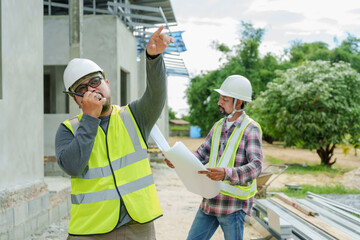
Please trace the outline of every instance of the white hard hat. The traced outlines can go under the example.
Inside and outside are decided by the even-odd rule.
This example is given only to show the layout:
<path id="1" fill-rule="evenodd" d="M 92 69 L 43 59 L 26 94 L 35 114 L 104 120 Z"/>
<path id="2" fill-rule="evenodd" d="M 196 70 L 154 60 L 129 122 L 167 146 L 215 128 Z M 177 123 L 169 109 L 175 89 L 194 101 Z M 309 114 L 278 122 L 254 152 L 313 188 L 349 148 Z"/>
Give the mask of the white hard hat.
<path id="1" fill-rule="evenodd" d="M 64 80 L 64 84 L 66 91 L 71 90 L 70 87 L 81 78 L 91 73 L 100 72 L 104 75 L 103 70 L 94 62 L 88 59 L 78 58 L 73 58 L 68 64 L 64 72 L 63 78 Z"/>
<path id="2" fill-rule="evenodd" d="M 252 87 L 250 81 L 246 78 L 242 76 L 238 75 L 231 75 L 225 79 L 220 88 L 221 89 L 215 89 L 215 92 L 216 91 L 222 95 L 231 97 L 248 102 L 252 101 Z"/>

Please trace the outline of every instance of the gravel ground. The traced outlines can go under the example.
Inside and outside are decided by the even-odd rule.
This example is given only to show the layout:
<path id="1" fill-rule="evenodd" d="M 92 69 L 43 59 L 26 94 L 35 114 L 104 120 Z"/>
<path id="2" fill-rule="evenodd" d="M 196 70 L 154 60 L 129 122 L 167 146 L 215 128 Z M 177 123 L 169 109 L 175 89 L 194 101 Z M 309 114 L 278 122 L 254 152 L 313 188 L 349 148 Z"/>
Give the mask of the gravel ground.
<path id="1" fill-rule="evenodd" d="M 64 240 L 67 238 L 68 234 L 68 229 L 69 217 L 66 217 L 57 223 L 52 224 L 46 229 L 42 232 L 38 233 L 32 235 L 28 238 L 25 240 Z"/>
<path id="2" fill-rule="evenodd" d="M 331 194 L 327 194 L 325 195 L 321 195 L 332 200 L 336 201 L 340 203 L 354 208 L 359 210 L 360 212 L 360 195 L 358 194 L 353 194 L 339 195 Z"/>

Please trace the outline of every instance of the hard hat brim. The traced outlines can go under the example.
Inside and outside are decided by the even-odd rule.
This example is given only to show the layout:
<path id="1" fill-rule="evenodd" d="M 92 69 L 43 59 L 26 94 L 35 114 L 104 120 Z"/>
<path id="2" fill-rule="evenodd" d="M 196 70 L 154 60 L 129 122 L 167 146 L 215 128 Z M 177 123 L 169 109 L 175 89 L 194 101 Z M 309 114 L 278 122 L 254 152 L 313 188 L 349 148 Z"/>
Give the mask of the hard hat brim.
<path id="1" fill-rule="evenodd" d="M 250 102 L 252 101 L 251 98 L 246 97 L 242 97 L 240 98 L 236 96 L 235 95 L 224 91 L 220 89 L 215 89 L 213 90 L 224 96 L 235 98 L 246 102 Z"/>
<path id="2" fill-rule="evenodd" d="M 235 98 L 233 95 L 220 89 L 215 89 L 213 90 L 224 96 Z"/>

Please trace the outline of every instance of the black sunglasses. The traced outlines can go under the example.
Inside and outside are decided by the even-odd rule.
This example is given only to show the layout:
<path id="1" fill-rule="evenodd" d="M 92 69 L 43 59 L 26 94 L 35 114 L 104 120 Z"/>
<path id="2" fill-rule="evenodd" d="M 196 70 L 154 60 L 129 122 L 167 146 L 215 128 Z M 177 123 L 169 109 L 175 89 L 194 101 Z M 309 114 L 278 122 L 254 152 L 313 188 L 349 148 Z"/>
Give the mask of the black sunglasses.
<path id="1" fill-rule="evenodd" d="M 99 86 L 101 83 L 102 77 L 96 76 L 98 77 L 91 78 L 89 82 L 88 83 L 79 85 L 75 90 L 75 92 L 67 91 L 63 91 L 63 93 L 65 93 L 78 96 L 83 97 L 83 95 L 87 92 L 88 88 L 88 86 L 90 86 L 94 88 Z"/>
<path id="2" fill-rule="evenodd" d="M 84 84 L 80 84 L 75 90 L 74 92 L 80 94 L 85 94 L 88 90 L 88 86 L 92 86 L 90 87 L 94 88 L 98 87 L 101 83 L 102 77 L 97 76 L 92 78 L 91 78 L 88 83 Z"/>

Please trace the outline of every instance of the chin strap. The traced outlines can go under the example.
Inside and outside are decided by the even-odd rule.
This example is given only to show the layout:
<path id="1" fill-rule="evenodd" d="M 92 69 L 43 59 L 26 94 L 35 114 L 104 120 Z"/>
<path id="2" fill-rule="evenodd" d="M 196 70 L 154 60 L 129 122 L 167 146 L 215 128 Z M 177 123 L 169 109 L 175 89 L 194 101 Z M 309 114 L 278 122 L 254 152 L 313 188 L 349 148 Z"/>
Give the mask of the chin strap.
<path id="1" fill-rule="evenodd" d="M 233 107 L 234 111 L 233 109 L 232 113 L 225 117 L 228 119 L 231 119 L 236 112 L 240 112 L 244 110 L 242 109 L 237 110 L 235 107 L 237 100 L 238 99 L 234 98 L 234 102 Z"/>

